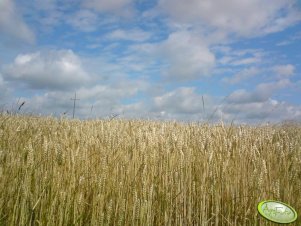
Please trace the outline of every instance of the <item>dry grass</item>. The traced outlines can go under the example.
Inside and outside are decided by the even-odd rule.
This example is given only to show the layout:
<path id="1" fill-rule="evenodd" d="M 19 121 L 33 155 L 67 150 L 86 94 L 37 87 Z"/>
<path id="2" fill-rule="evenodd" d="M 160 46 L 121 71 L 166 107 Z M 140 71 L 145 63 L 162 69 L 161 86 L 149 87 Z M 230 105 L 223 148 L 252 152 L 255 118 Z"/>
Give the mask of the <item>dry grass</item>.
<path id="1" fill-rule="evenodd" d="M 99 120 L 87 121 L 21 116 L 8 116 L 1 114 L 0 122 L 0 225 L 144 225 L 253 225 L 276 225 L 263 219 L 257 212 L 257 205 L 261 200 L 274 199 L 288 203 L 300 212 L 301 206 L 301 128 L 295 125 L 285 126 L 264 126 L 253 127 L 243 126 L 229 128 L 221 124 L 216 126 L 172 123 L 159 123 L 148 121 L 128 121 L 116 119 L 109 122 Z M 300 218 L 296 223 L 290 225 L 300 225 Z"/>

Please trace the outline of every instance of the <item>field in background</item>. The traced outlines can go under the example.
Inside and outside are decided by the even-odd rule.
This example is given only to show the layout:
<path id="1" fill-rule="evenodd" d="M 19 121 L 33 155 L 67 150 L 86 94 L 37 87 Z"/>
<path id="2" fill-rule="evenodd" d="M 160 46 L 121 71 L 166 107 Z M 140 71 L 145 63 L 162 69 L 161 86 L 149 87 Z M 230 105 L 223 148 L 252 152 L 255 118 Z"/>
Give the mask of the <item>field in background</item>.
<path id="1" fill-rule="evenodd" d="M 256 127 L 243 126 L 205 125 L 184 125 L 177 123 L 159 123 L 148 121 L 128 121 L 116 119 L 109 121 L 100 120 L 86 121 L 15 115 L 0 115 L 0 225 L 127 225 L 131 226 L 172 225 L 277 225 L 267 221 L 258 214 L 257 205 L 260 201 L 274 199 L 290 204 L 301 215 L 301 127 L 297 125 L 260 126 Z M 299 216 L 297 222 L 290 225 L 301 225 Z"/>

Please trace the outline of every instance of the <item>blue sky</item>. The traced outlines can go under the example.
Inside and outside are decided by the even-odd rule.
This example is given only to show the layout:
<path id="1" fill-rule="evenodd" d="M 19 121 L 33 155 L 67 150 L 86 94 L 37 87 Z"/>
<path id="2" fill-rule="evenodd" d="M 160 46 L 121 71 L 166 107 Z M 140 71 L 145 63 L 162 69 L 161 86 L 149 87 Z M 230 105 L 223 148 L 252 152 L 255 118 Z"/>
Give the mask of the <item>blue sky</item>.
<path id="1" fill-rule="evenodd" d="M 67 118 L 72 116 L 73 103 L 70 99 L 76 91 L 78 99 L 75 115 L 80 118 L 95 118 L 118 114 L 123 118 L 144 118 L 189 121 L 217 121 L 245 123 L 279 122 L 285 120 L 301 120 L 301 64 L 301 13 L 300 2 L 295 0 L 193 0 L 189 1 L 175 0 L 159 0 L 155 1 L 137 0 L 31 0 L 27 1 L 15 0 L 0 0 L 0 106 L 2 110 L 10 109 L 19 102 L 26 101 L 23 111 L 46 115 L 53 114 L 58 116 L 67 111 Z"/>

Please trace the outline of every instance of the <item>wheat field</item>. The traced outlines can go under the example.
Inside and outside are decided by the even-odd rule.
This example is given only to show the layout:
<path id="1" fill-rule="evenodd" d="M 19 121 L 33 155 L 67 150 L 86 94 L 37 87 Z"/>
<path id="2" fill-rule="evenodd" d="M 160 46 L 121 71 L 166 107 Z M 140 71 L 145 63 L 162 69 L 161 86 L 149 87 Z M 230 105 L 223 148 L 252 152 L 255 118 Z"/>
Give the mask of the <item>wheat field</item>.
<path id="1" fill-rule="evenodd" d="M 137 120 L 89 120 L 83 121 L 60 118 L 0 114 L 0 225 L 125 225 L 134 226 L 171 225 L 223 225 L 278 225 L 262 218 L 257 211 L 258 202 L 265 200 L 277 200 L 290 204 L 297 212 L 301 212 L 301 127 L 297 125 L 241 126 L 227 126 L 222 123 L 216 125 L 202 124 L 184 124 L 173 122 L 161 122 Z M 301 225 L 300 216 L 297 221 L 288 225 Z"/>

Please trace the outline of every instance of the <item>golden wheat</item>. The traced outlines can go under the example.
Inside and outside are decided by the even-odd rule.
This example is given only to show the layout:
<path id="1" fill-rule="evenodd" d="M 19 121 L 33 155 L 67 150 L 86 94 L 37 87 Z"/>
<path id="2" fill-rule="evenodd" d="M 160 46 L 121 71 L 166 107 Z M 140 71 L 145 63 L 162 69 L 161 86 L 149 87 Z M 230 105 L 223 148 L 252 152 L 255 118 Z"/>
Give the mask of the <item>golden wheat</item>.
<path id="1" fill-rule="evenodd" d="M 186 124 L 171 122 L 157 122 L 137 120 L 126 120 L 114 119 L 110 121 L 99 120 L 89 121 L 58 119 L 48 117 L 10 116 L 0 115 L 0 225 L 152 225 L 274 225 L 258 215 L 257 204 L 262 200 L 273 199 L 289 203 L 297 210 L 301 210 L 301 127 L 296 125 L 275 126 L 235 126 L 199 124 Z"/>

